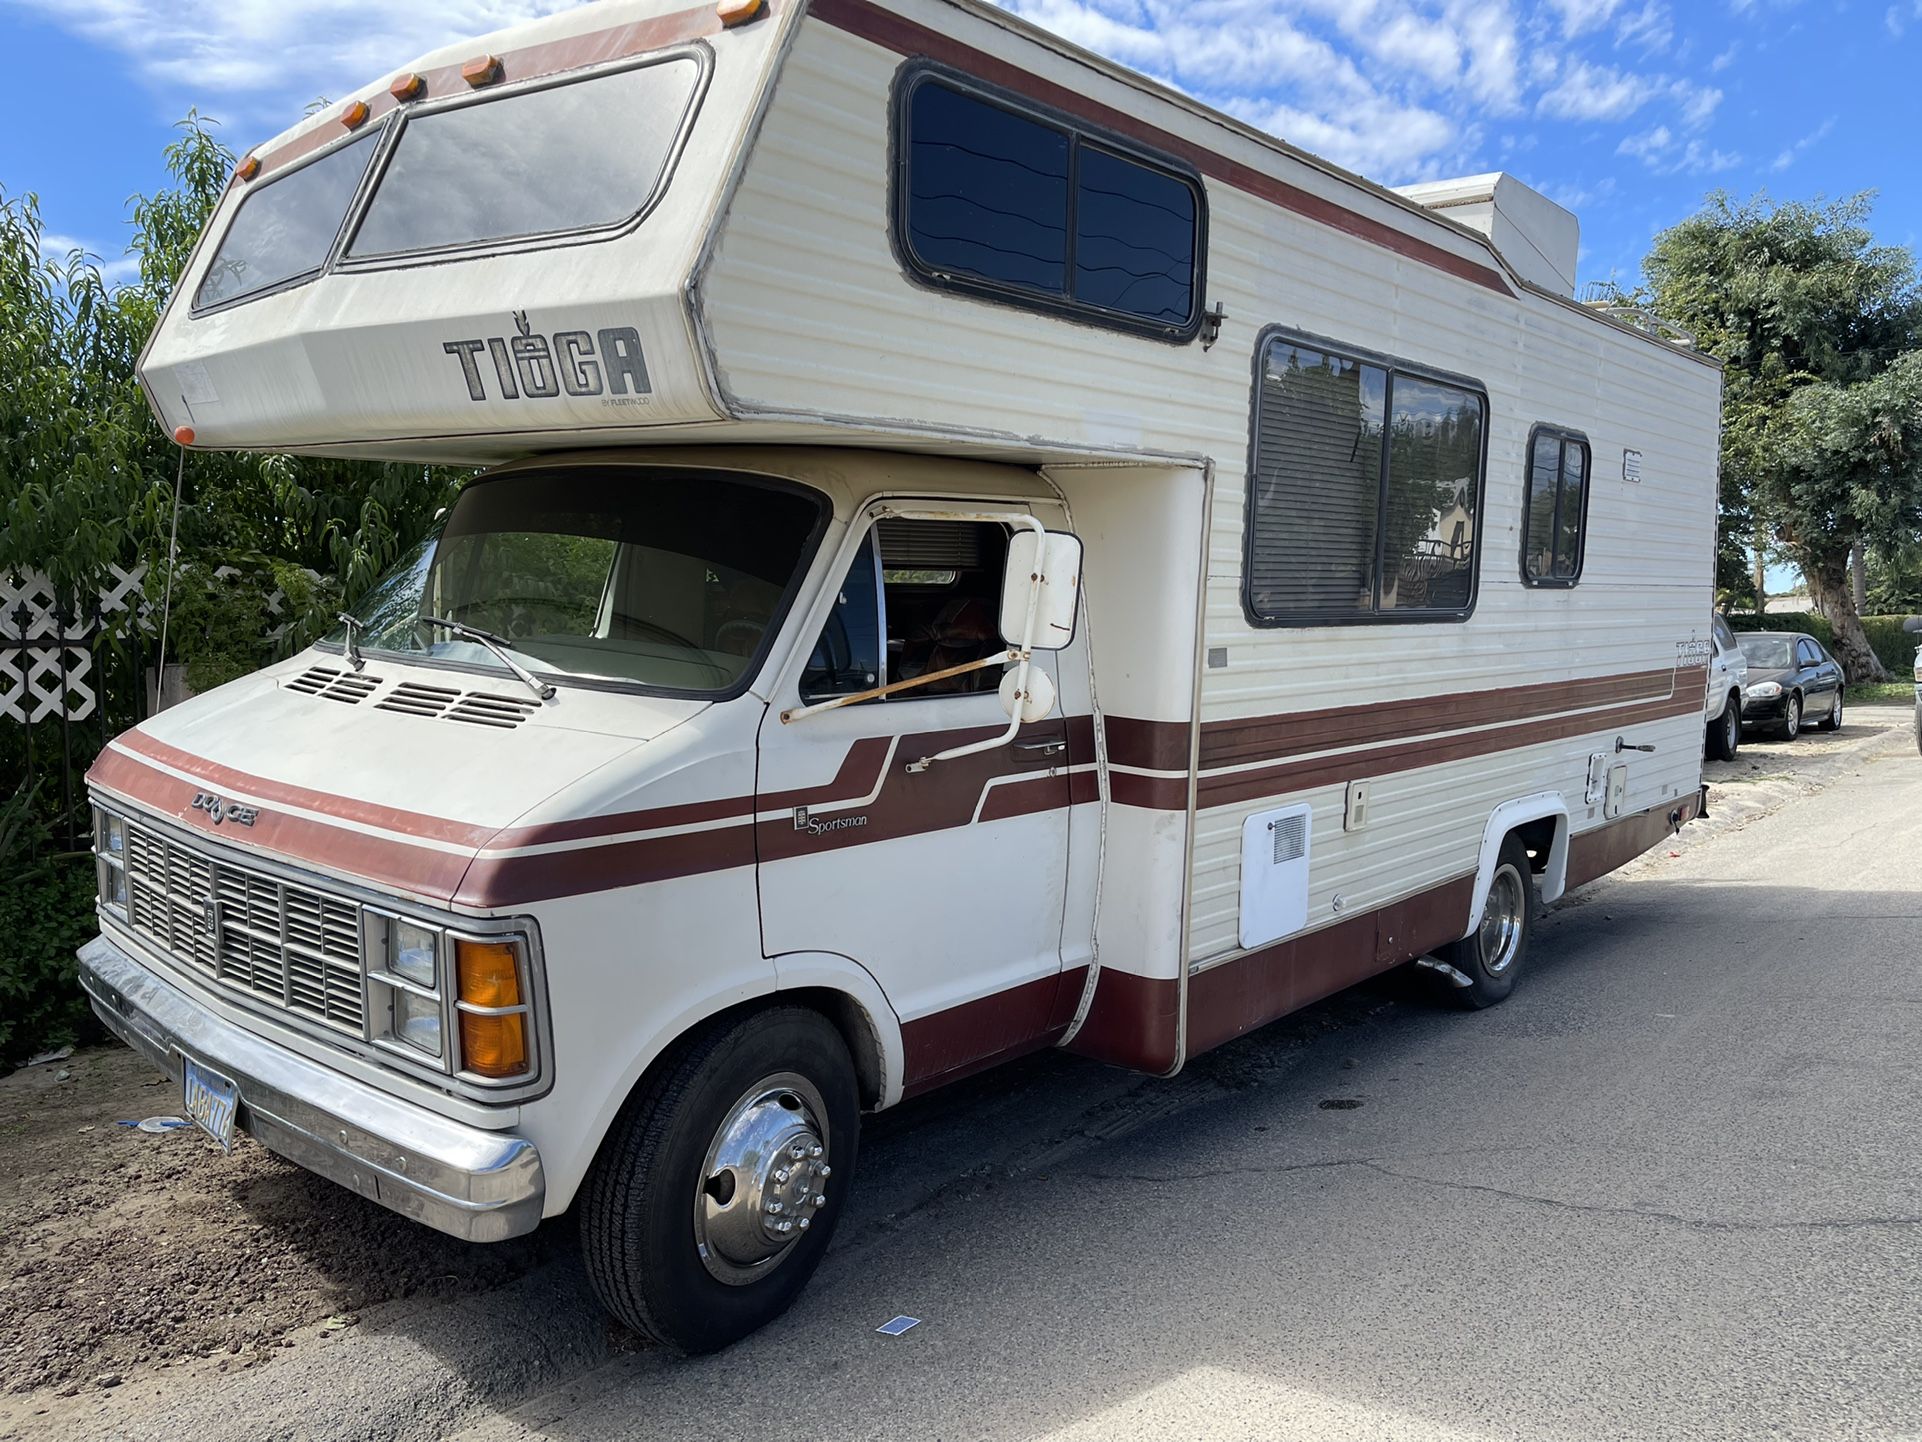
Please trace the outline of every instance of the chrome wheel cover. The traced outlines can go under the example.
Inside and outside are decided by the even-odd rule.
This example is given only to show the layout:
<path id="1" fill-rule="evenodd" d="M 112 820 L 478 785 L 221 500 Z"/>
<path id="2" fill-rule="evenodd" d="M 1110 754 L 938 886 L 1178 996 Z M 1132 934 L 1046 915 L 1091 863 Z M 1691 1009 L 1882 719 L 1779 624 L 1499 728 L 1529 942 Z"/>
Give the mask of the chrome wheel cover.
<path id="1" fill-rule="evenodd" d="M 1527 892 L 1525 884 L 1515 865 L 1505 863 L 1497 871 L 1491 883 L 1477 935 L 1478 947 L 1483 968 L 1491 976 L 1499 976 L 1512 965 L 1518 952 L 1524 928 Z"/>
<path id="2" fill-rule="evenodd" d="M 815 1085 L 799 1074 L 783 1072 L 756 1081 L 731 1107 L 712 1138 L 693 1195 L 693 1226 L 698 1253 L 710 1274 L 729 1285 L 750 1285 L 778 1267 L 805 1235 L 827 1200 L 829 1134 L 827 1107 Z"/>

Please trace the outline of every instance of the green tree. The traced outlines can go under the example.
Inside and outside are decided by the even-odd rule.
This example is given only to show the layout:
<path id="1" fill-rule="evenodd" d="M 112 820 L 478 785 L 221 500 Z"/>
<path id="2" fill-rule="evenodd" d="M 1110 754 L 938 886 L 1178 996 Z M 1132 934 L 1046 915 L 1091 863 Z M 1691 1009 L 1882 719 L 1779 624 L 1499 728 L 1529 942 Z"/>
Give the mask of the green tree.
<path id="1" fill-rule="evenodd" d="M 1846 578 L 1847 555 L 1857 540 L 1887 550 L 1913 541 L 1922 474 L 1916 455 L 1909 357 L 1922 345 L 1922 308 L 1913 256 L 1906 248 L 1877 245 L 1866 224 L 1872 197 L 1860 195 L 1828 205 L 1770 202 L 1764 196 L 1740 203 L 1716 193 L 1703 211 L 1658 236 L 1644 267 L 1648 303 L 1658 315 L 1691 331 L 1704 350 L 1724 361 L 1722 514 L 1724 549 L 1738 549 L 1760 525 L 1801 569 L 1834 630 L 1837 653 L 1853 681 L 1884 680 L 1887 674 L 1866 639 Z"/>

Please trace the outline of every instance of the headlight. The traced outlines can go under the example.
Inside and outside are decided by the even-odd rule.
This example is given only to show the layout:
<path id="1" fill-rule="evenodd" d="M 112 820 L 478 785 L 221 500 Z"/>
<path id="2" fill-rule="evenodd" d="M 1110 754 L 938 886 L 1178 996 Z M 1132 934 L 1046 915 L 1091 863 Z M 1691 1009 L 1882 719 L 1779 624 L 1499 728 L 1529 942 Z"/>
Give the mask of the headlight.
<path id="1" fill-rule="evenodd" d="M 443 1048 L 441 1003 L 438 998 L 396 988 L 393 992 L 393 1034 L 395 1038 L 431 1057 L 440 1058 Z"/>
<path id="2" fill-rule="evenodd" d="M 501 1082 L 525 1077 L 534 1069 L 528 941 L 518 934 L 475 936 L 371 909 L 366 910 L 363 946 L 367 979 L 387 1003 L 372 1010 L 380 1041 L 392 1050 L 437 1062 L 443 1070 Z"/>
<path id="3" fill-rule="evenodd" d="M 1750 699 L 1772 699 L 1778 697 L 1782 694 L 1782 688 L 1779 683 L 1771 682 L 1760 682 L 1749 687 L 1747 694 Z"/>
<path id="4" fill-rule="evenodd" d="M 94 836 L 97 871 L 97 898 L 101 905 L 125 912 L 128 902 L 128 891 L 126 873 L 126 828 L 124 818 L 96 807 Z"/>

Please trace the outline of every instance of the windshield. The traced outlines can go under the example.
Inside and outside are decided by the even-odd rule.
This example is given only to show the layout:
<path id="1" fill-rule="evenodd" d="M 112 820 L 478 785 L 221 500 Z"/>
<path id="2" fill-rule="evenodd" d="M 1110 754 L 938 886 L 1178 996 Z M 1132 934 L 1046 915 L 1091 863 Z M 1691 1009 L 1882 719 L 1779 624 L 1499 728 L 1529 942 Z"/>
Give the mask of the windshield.
<path id="1" fill-rule="evenodd" d="M 441 527 L 381 581 L 357 609 L 362 650 L 504 670 L 485 646 L 423 622 L 424 615 L 445 618 L 500 637 L 519 664 L 548 679 L 627 683 L 675 693 L 723 694 L 744 684 L 763 651 L 811 552 L 826 513 L 820 498 L 782 483 L 719 473 L 604 467 L 520 472 L 476 481 L 461 494 Z"/>
<path id="2" fill-rule="evenodd" d="M 1751 666 L 1763 669 L 1787 669 L 1794 666 L 1791 641 L 1786 638 L 1749 635 L 1740 638 L 1740 649 Z"/>

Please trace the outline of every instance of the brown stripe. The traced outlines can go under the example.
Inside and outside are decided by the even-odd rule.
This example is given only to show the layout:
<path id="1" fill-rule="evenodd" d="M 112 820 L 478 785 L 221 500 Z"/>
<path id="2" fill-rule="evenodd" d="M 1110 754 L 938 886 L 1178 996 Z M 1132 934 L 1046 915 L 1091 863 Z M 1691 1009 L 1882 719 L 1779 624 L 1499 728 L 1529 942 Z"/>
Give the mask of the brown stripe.
<path id="1" fill-rule="evenodd" d="M 1208 722 L 1204 726 L 1199 759 L 1203 770 L 1348 746 L 1358 746 L 1446 730 L 1457 730 L 1578 709 L 1679 694 L 1698 667 L 1682 671 L 1667 669 L 1341 707 L 1301 713 Z"/>
<path id="2" fill-rule="evenodd" d="M 1701 797 L 1698 792 L 1666 804 L 1570 837 L 1566 871 L 1566 887 L 1571 890 L 1612 871 L 1665 840 L 1681 824 L 1700 815 Z"/>
<path id="3" fill-rule="evenodd" d="M 1104 718 L 1109 764 L 1149 770 L 1187 772 L 1191 767 L 1192 723 L 1181 721 L 1157 721 L 1111 715 Z"/>
<path id="4" fill-rule="evenodd" d="M 1465 735 L 1432 737 L 1253 770 L 1200 778 L 1198 807 L 1209 808 L 1289 793 L 1346 780 L 1364 779 L 1507 751 L 1570 737 L 1644 724 L 1699 712 L 1701 700 L 1685 695 L 1609 711 L 1554 718 Z"/>
<path id="5" fill-rule="evenodd" d="M 473 846 L 485 844 L 497 828 L 450 820 L 314 790 L 253 775 L 175 748 L 135 728 L 116 738 L 117 744 L 191 775 L 218 791 L 242 793 L 261 801 L 295 806 L 352 822 L 396 831 L 409 836 Z M 177 787 L 187 788 L 188 783 L 163 777 Z M 103 759 L 112 752 L 102 751 Z"/>
<path id="6" fill-rule="evenodd" d="M 207 812 L 191 807 L 192 788 L 134 758 L 112 750 L 102 752 L 88 775 L 90 785 L 220 842 L 276 860 L 302 862 L 365 880 L 374 885 L 444 901 L 450 899 L 469 863 L 470 855 L 435 850 L 405 841 L 377 837 L 264 808 L 250 827 L 214 823 Z"/>
<path id="7" fill-rule="evenodd" d="M 1085 981 L 1085 968 L 1077 968 L 1035 980 L 904 1024 L 902 1030 L 904 1061 L 904 1093 L 913 1096 L 1047 1044 L 1066 1026 L 1059 1015 L 1058 998 L 1064 990 L 1077 996 Z"/>
<path id="8" fill-rule="evenodd" d="M 755 865 L 753 828 L 740 824 L 701 831 L 525 856 L 475 858 L 466 873 L 453 900 L 468 906 L 495 909 Z"/>
<path id="9" fill-rule="evenodd" d="M 715 5 L 710 5 L 499 53 L 503 63 L 502 83 L 537 78 L 649 52 L 719 32 L 722 28 Z M 270 151 L 259 152 L 263 170 L 251 184 L 259 185 L 277 170 L 349 134 L 336 120 L 344 106 L 357 98 L 368 104 L 369 116 L 359 129 L 364 134 L 383 116 L 401 106 L 388 90 L 392 76 L 382 79 L 368 92 L 351 96 L 328 112 L 337 122 L 320 124 Z M 426 83 L 422 100 L 474 93 L 461 74 L 464 61 L 420 72 Z"/>
<path id="10" fill-rule="evenodd" d="M 1325 929 L 1272 946 L 1197 973 L 1189 982 L 1187 1055 L 1191 1058 L 1264 1024 L 1463 936 L 1475 878 L 1461 877 L 1369 913 L 1346 919 Z"/>
<path id="11" fill-rule="evenodd" d="M 1110 774 L 1110 796 L 1115 804 L 1144 809 L 1168 811 L 1186 811 L 1189 803 L 1191 777 L 1147 777 L 1113 770 Z"/>
<path id="12" fill-rule="evenodd" d="M 1179 1059 L 1179 985 L 1174 979 L 1149 978 L 1118 970 L 1104 968 L 1099 975 L 1087 1018 L 1066 1049 L 1115 1065 L 1159 1075 L 1173 1070 Z"/>
<path id="13" fill-rule="evenodd" d="M 866 0 L 811 0 L 809 16 L 906 56 L 928 56 L 1033 100 L 1125 136 L 1191 164 L 1205 175 L 1344 233 L 1508 296 L 1514 293 L 1498 271 L 1229 158 L 1213 150 L 1028 72 L 1019 66 L 892 13 Z"/>

